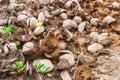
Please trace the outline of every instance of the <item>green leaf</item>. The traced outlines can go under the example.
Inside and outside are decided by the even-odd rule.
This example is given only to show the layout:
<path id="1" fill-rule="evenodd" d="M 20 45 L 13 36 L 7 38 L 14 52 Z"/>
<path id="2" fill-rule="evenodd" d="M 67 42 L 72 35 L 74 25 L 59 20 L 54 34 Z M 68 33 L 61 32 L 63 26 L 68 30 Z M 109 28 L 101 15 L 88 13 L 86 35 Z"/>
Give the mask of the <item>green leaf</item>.
<path id="1" fill-rule="evenodd" d="M 38 70 L 46 70 L 46 71 L 50 69 L 50 67 L 45 67 L 45 64 L 40 63 L 36 65 L 35 64 L 35 68 Z"/>
<path id="2" fill-rule="evenodd" d="M 6 27 L 6 32 L 10 33 L 9 32 L 11 31 L 7 28 Z"/>
<path id="3" fill-rule="evenodd" d="M 7 27 L 9 28 L 7 29 L 12 30 L 12 27 L 14 26 L 11 25 Z"/>
<path id="4" fill-rule="evenodd" d="M 35 64 L 35 68 L 40 70 L 41 69 L 46 65 L 41 63 L 40 63 L 36 65 Z"/>
<path id="5" fill-rule="evenodd" d="M 17 68 L 16 64 L 12 64 L 12 66 L 15 70 Z"/>
<path id="6" fill-rule="evenodd" d="M 8 26 L 8 28 L 5 26 L 1 28 L 2 30 L 8 32 L 8 33 L 11 32 L 12 28 L 12 26 Z"/>
<path id="7" fill-rule="evenodd" d="M 21 45 L 20 41 L 17 41 L 16 44 L 16 46 L 20 46 Z"/>
<path id="8" fill-rule="evenodd" d="M 6 31 L 6 27 L 2 27 L 1 30 Z"/>
<path id="9" fill-rule="evenodd" d="M 20 69 L 21 67 L 22 69 L 23 65 L 22 61 L 15 61 L 15 63 Z"/>
<path id="10" fill-rule="evenodd" d="M 17 32 L 20 32 L 22 29 L 22 27 L 19 27 L 17 30 Z"/>
<path id="11" fill-rule="evenodd" d="M 47 72 L 50 68 L 51 67 L 46 67 L 45 69 Z"/>

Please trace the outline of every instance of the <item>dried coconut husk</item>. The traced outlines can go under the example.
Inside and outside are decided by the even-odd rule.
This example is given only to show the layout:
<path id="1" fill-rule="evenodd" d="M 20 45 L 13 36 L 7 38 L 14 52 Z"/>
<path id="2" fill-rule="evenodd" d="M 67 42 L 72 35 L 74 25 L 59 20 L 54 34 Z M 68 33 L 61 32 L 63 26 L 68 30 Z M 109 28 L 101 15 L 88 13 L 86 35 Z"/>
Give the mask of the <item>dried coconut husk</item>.
<path id="1" fill-rule="evenodd" d="M 120 19 L 116 19 L 118 20 L 112 24 L 112 29 L 116 31 L 116 32 L 120 32 Z"/>
<path id="2" fill-rule="evenodd" d="M 40 5 L 39 5 L 38 1 L 31 1 L 29 0 L 26 4 L 29 8 L 35 11 L 37 11 L 38 10 Z"/>
<path id="3" fill-rule="evenodd" d="M 51 53 L 44 53 L 45 56 L 49 58 L 53 58 L 59 55 L 60 53 L 60 49 L 55 49 L 55 51 Z"/>
<path id="4" fill-rule="evenodd" d="M 94 75 L 92 74 L 92 70 L 89 66 L 88 64 L 84 64 L 76 68 L 75 72 L 74 73 L 73 80 L 88 80 L 89 79 L 94 80 Z"/>
<path id="5" fill-rule="evenodd" d="M 92 11 L 96 8 L 95 7 L 94 3 L 90 3 L 90 1 L 85 1 L 83 4 L 84 10 L 88 13 L 94 12 Z"/>
<path id="6" fill-rule="evenodd" d="M 120 44 L 120 39 L 117 38 L 113 38 L 112 41 L 112 45 L 115 46 L 119 46 Z"/>
<path id="7" fill-rule="evenodd" d="M 53 32 L 49 32 L 48 36 L 44 39 L 42 40 L 40 40 L 40 46 L 43 51 L 44 51 L 44 55 L 49 58 L 55 57 L 58 56 L 60 49 L 56 47 L 58 47 L 58 41 L 54 33 Z"/>
<path id="8" fill-rule="evenodd" d="M 48 49 L 55 49 L 57 47 L 58 43 L 58 41 L 55 36 L 52 32 L 50 32 L 47 37 L 48 38 L 45 38 L 42 45 L 46 46 Z M 43 50 L 47 52 L 46 49 L 45 50 L 43 46 Z"/>
<path id="9" fill-rule="evenodd" d="M 120 32 L 120 25 L 115 25 L 117 26 L 112 26 L 112 29 L 118 32 Z"/>

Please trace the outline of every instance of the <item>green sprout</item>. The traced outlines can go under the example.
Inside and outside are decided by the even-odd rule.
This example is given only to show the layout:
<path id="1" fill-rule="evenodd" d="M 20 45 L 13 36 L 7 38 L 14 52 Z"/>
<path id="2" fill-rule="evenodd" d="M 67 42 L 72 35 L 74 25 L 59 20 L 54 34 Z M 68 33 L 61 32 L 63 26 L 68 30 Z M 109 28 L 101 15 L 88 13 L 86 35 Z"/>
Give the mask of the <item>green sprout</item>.
<path id="1" fill-rule="evenodd" d="M 17 30 L 17 32 L 21 32 L 22 31 L 22 27 L 19 27 Z"/>
<path id="2" fill-rule="evenodd" d="M 12 65 L 13 68 L 15 69 L 19 69 L 23 68 L 23 64 L 22 61 L 15 61 Z"/>
<path id="3" fill-rule="evenodd" d="M 16 44 L 16 46 L 20 46 L 21 45 L 20 41 L 17 41 Z"/>
<path id="4" fill-rule="evenodd" d="M 7 27 L 5 26 L 0 29 L 9 33 L 10 32 L 11 32 L 13 26 L 11 25 Z"/>
<path id="5" fill-rule="evenodd" d="M 38 64 L 37 64 L 34 66 L 36 70 L 37 69 L 39 71 L 43 70 L 47 71 L 51 68 L 50 67 L 46 67 L 45 64 L 40 63 Z"/>

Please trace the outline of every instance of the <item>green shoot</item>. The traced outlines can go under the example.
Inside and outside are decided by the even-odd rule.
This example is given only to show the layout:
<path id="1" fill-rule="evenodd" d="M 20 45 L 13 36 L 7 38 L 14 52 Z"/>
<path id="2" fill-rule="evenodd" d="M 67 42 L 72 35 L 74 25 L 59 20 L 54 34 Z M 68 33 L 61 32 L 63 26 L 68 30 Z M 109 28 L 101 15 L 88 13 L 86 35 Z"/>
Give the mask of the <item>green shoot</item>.
<path id="1" fill-rule="evenodd" d="M 17 30 L 17 32 L 21 32 L 22 31 L 22 27 L 19 27 Z"/>
<path id="2" fill-rule="evenodd" d="M 13 26 L 11 25 L 7 27 L 5 26 L 0 29 L 9 33 L 11 32 Z"/>
<path id="3" fill-rule="evenodd" d="M 45 70 L 46 71 L 50 69 L 50 67 L 46 67 L 45 64 L 40 63 L 38 64 L 37 64 L 34 66 L 36 70 L 37 69 L 38 71 Z"/>
<path id="4" fill-rule="evenodd" d="M 51 68 L 49 67 L 45 68 L 45 70 L 47 71 Z"/>
<path id="5" fill-rule="evenodd" d="M 15 61 L 14 65 L 13 63 L 12 66 L 14 69 L 18 68 L 19 69 L 23 68 L 23 64 L 22 61 Z"/>
<path id="6" fill-rule="evenodd" d="M 14 64 L 11 66 L 15 69 L 18 67 L 16 66 L 18 65 Z"/>
<path id="7" fill-rule="evenodd" d="M 21 45 L 20 41 L 17 41 L 16 44 L 16 46 L 21 46 Z"/>

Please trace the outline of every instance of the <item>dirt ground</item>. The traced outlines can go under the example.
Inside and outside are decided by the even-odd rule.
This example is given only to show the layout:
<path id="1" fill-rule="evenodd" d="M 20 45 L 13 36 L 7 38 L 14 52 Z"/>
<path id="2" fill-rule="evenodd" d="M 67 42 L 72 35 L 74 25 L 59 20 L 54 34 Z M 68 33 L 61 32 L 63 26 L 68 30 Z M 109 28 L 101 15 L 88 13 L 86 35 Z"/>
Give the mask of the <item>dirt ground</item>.
<path id="1" fill-rule="evenodd" d="M 120 80 L 120 0 L 0 0 L 0 80 Z"/>

